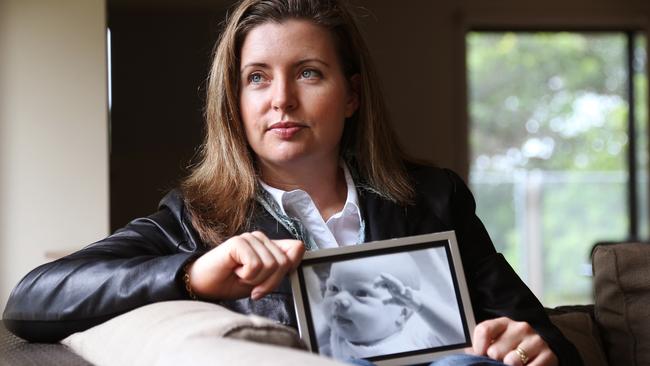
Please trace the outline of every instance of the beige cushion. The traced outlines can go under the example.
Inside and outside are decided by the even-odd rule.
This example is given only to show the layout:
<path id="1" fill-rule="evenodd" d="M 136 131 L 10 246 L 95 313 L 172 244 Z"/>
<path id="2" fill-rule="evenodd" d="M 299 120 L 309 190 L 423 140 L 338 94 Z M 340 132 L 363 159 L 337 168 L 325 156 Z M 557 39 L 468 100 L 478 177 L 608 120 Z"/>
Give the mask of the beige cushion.
<path id="1" fill-rule="evenodd" d="M 589 366 L 608 366 L 606 355 L 603 353 L 602 346 L 598 330 L 589 313 L 575 311 L 563 314 L 551 315 L 550 318 L 554 325 L 558 327 L 566 338 L 575 345 L 582 358 L 584 365 Z"/>
<path id="2" fill-rule="evenodd" d="M 606 352 L 611 366 L 631 366 L 650 365 L 650 245 L 634 243 L 626 243 L 613 245 L 601 245 L 596 247 L 593 254 L 593 260 L 595 295 L 595 317 L 601 332 Z"/>
<path id="3" fill-rule="evenodd" d="M 240 365 L 315 365 L 330 366 L 339 364 L 333 361 L 295 348 L 302 348 L 303 344 L 294 330 L 261 317 L 238 314 L 215 304 L 195 301 L 172 301 L 156 303 L 136 309 L 83 332 L 73 334 L 61 342 L 92 363 L 98 365 Z"/>

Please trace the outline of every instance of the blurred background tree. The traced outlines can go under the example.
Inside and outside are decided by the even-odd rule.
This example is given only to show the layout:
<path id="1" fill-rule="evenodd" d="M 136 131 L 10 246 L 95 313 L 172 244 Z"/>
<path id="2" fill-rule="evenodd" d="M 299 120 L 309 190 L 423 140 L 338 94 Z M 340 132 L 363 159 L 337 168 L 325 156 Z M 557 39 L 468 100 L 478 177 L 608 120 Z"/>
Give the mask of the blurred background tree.
<path id="1" fill-rule="evenodd" d="M 486 225 L 498 250 L 502 251 L 513 267 L 547 306 L 592 302 L 589 260 L 590 249 L 595 242 L 605 240 L 624 240 L 628 234 L 629 217 L 627 210 L 627 165 L 629 96 L 628 89 L 627 35 L 623 32 L 579 33 L 575 32 L 472 32 L 467 35 L 471 161 L 470 182 L 477 199 L 477 212 Z M 646 131 L 647 109 L 646 45 L 644 37 L 636 36 L 633 74 L 636 93 L 637 138 L 642 197 L 646 197 L 647 157 Z M 646 217 L 647 205 L 643 204 L 641 217 Z M 642 233 L 647 234 L 647 225 L 642 225 Z"/>

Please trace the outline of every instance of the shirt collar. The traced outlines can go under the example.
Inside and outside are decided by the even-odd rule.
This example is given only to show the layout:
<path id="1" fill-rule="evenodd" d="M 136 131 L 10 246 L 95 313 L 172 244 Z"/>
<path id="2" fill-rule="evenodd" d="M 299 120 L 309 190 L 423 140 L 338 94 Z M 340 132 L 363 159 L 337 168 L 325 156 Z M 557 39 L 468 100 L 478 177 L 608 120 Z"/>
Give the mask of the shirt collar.
<path id="1" fill-rule="evenodd" d="M 351 174 L 346 164 L 342 160 L 340 165 L 343 169 L 347 188 L 347 192 L 346 201 L 341 212 L 343 213 L 347 210 L 354 210 L 359 217 L 360 222 L 361 220 L 361 216 L 359 206 L 357 191 Z M 268 185 L 259 178 L 260 185 L 271 195 L 282 211 L 283 215 L 287 215 L 284 203 L 287 197 L 287 194 L 294 194 L 301 192 L 308 196 L 306 192 L 300 189 L 289 191 L 285 191 Z"/>

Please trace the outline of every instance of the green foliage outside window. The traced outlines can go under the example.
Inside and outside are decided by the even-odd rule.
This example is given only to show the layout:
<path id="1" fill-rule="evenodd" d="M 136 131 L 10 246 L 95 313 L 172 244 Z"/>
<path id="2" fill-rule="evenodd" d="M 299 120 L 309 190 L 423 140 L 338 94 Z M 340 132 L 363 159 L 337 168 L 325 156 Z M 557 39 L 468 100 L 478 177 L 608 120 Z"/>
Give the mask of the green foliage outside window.
<path id="1" fill-rule="evenodd" d="M 590 249 L 596 241 L 625 239 L 628 233 L 626 156 L 628 144 L 627 38 L 625 33 L 571 33 L 567 32 L 513 33 L 473 32 L 467 35 L 471 158 L 470 181 L 477 200 L 477 212 L 486 225 L 496 246 L 547 306 L 592 302 L 588 266 Z M 638 37 L 634 63 L 637 100 L 637 135 L 645 137 L 647 117 L 647 78 L 645 74 L 645 41 Z M 646 188 L 647 145 L 644 138 L 638 142 L 642 153 L 638 162 L 641 174 L 640 188 Z M 536 274 L 530 260 L 542 263 Z M 642 205 L 641 219 L 645 217 L 647 209 Z M 641 196 L 646 198 L 646 189 L 640 189 Z M 642 225 L 642 233 L 647 232 L 647 225 Z"/>

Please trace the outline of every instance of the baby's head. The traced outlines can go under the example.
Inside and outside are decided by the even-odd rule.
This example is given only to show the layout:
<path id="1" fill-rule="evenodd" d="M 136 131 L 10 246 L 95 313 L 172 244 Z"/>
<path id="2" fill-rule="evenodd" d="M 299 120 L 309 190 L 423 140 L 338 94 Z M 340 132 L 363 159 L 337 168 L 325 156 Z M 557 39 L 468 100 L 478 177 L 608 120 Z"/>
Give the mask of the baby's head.
<path id="1" fill-rule="evenodd" d="M 418 266 L 409 254 L 398 253 L 333 263 L 327 280 L 324 301 L 325 311 L 329 319 L 330 326 L 338 335 L 355 344 L 372 344 L 400 331 L 405 323 L 412 314 L 412 310 L 402 306 L 384 302 L 392 297 L 386 288 L 374 285 L 382 273 L 388 273 L 401 281 L 405 285 L 417 291 L 420 286 Z"/>

